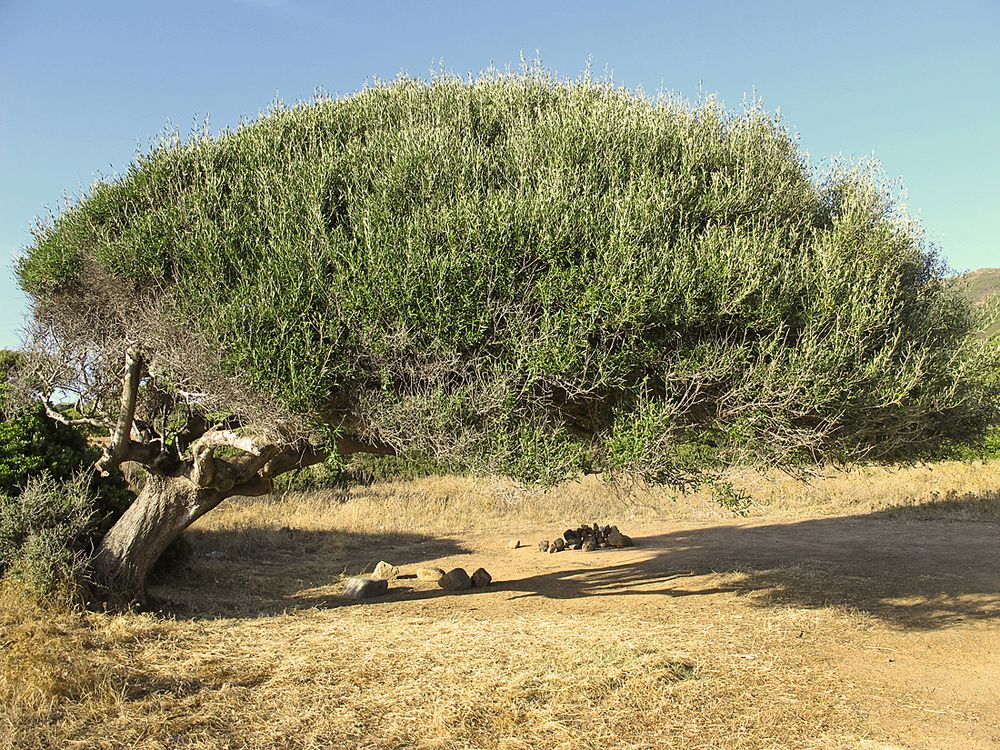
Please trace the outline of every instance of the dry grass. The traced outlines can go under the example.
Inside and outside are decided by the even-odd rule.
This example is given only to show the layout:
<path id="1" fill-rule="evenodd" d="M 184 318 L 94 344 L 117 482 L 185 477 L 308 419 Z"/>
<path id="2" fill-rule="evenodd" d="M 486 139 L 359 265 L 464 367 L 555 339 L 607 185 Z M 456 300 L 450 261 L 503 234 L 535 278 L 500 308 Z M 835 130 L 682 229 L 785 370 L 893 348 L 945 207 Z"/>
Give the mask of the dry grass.
<path id="1" fill-rule="evenodd" d="M 257 502 L 245 507 L 235 505 L 213 520 L 213 527 L 246 530 L 262 525 L 274 527 L 281 518 L 287 519 L 284 525 L 305 529 L 332 522 L 338 528 L 360 532 L 407 532 L 416 529 L 429 532 L 513 531 L 524 527 L 613 518 L 624 521 L 729 519 L 733 516 L 706 492 L 679 494 L 664 487 L 615 487 L 593 476 L 547 489 L 524 487 L 508 480 L 434 477 L 403 482 L 387 482 L 366 487 L 288 495 L 270 508 Z M 865 468 L 846 472 L 830 470 L 804 481 L 777 471 L 767 473 L 737 472 L 731 478 L 735 487 L 751 496 L 750 517 L 767 519 L 885 513 L 898 517 L 950 518 L 957 520 L 1000 520 L 1000 469 L 1000 461 L 986 462 L 945 462 L 901 468 Z"/>
<path id="2" fill-rule="evenodd" d="M 166 622 L 159 633 L 149 617 L 83 618 L 8 660 L 8 675 L 16 663 L 38 665 L 25 679 L 36 687 L 30 696 L 23 693 L 4 718 L 9 747 L 188 747 L 317 748 L 321 747 L 424 748 L 483 747 L 671 747 L 698 748 L 839 747 L 844 727 L 857 723 L 856 708 L 829 675 L 798 664 L 787 643 L 801 628 L 831 627 L 822 616 L 775 611 L 749 635 L 738 618 L 706 624 L 663 620 L 635 628 L 632 615 L 564 618 L 538 610 L 499 621 L 470 611 L 426 618 L 368 607 L 248 621 Z M 58 658 L 47 658 L 49 646 L 57 646 Z"/>
<path id="3" fill-rule="evenodd" d="M 192 533 L 198 556 L 187 576 L 155 592 L 171 600 L 168 615 L 132 614 L 114 617 L 43 609 L 7 589 L 0 600 L 0 748 L 581 748 L 881 748 L 896 737 L 878 725 L 885 711 L 940 711 L 924 694 L 870 676 L 845 679 L 844 660 L 902 649 L 898 636 L 866 611 L 774 600 L 766 587 L 750 586 L 742 572 L 706 572 L 677 581 L 643 580 L 614 584 L 617 569 L 563 570 L 534 591 L 502 586 L 469 595 L 447 596 L 419 587 L 376 603 L 352 606 L 330 595 L 340 574 L 364 568 L 390 548 L 403 565 L 485 557 L 512 535 L 574 520 L 615 518 L 627 524 L 652 524 L 670 515 L 687 529 L 728 521 L 702 496 L 674 498 L 653 489 L 626 497 L 590 480 L 548 491 L 525 491 L 505 482 L 442 478 L 275 499 L 231 502 L 203 519 Z M 998 521 L 1000 462 L 984 465 L 943 464 L 900 471 L 867 470 L 804 485 L 786 477 L 740 478 L 754 493 L 757 520 L 851 515 L 861 519 Z M 795 582 L 821 592 L 830 582 L 808 566 Z M 601 574 L 604 590 L 571 584 Z M 556 558 L 534 554 L 518 565 L 541 566 Z M 965 718 L 984 719 L 969 707 Z"/>

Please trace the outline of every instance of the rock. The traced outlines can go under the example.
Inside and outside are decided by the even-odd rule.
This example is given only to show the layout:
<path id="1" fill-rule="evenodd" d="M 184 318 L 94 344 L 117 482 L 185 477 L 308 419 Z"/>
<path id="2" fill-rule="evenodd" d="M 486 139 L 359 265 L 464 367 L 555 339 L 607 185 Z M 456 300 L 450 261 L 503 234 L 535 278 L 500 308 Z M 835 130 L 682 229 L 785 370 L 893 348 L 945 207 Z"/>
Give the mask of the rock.
<path id="1" fill-rule="evenodd" d="M 634 546 L 633 540 L 628 536 L 623 534 L 622 537 L 623 544 L 621 545 L 624 547 L 629 547 Z"/>
<path id="2" fill-rule="evenodd" d="M 539 542 L 538 547 L 539 551 L 544 552 L 549 552 L 549 542 L 546 540 L 543 541 Z"/>
<path id="3" fill-rule="evenodd" d="M 473 574 L 471 578 L 471 584 L 473 587 L 480 588 L 488 586 L 491 583 L 492 579 L 491 575 L 483 568 L 478 568 Z"/>
<path id="4" fill-rule="evenodd" d="M 569 547 L 569 549 L 576 550 L 580 550 L 582 547 L 582 541 L 578 539 L 578 540 L 574 541 Z"/>
<path id="5" fill-rule="evenodd" d="M 445 575 L 445 571 L 438 567 L 422 567 L 417 569 L 416 576 L 418 580 L 436 582 L 440 580 Z"/>
<path id="6" fill-rule="evenodd" d="M 556 545 L 555 542 L 550 542 L 548 548 L 548 552 L 551 553 L 555 553 L 559 551 L 559 549 Z"/>
<path id="7" fill-rule="evenodd" d="M 612 529 L 607 536 L 607 542 L 609 546 L 617 548 L 625 547 L 623 535 L 616 529 Z"/>
<path id="8" fill-rule="evenodd" d="M 362 599 L 382 595 L 388 592 L 388 580 L 369 576 L 355 576 L 349 578 L 345 581 L 345 585 L 343 593 L 346 597 L 354 599 Z"/>
<path id="9" fill-rule="evenodd" d="M 587 537 L 583 542 L 581 548 L 583 551 L 588 552 L 594 551 L 597 547 L 596 543 L 593 537 Z"/>
<path id="10" fill-rule="evenodd" d="M 565 549 L 566 544 L 563 538 L 558 538 L 552 543 L 556 550 L 557 551 L 561 551 Z"/>
<path id="11" fill-rule="evenodd" d="M 383 560 L 376 565 L 372 575 L 377 578 L 383 579 L 390 581 L 394 579 L 399 575 L 400 571 L 399 567 L 391 564 Z"/>
<path id="12" fill-rule="evenodd" d="M 517 549 L 521 546 L 520 540 L 514 539 L 510 539 L 507 544 L 507 548 L 512 550 Z"/>
<path id="13" fill-rule="evenodd" d="M 472 581 L 467 572 L 462 568 L 455 568 L 447 573 L 438 580 L 438 585 L 442 588 L 448 590 L 464 590 L 472 587 Z"/>
<path id="14" fill-rule="evenodd" d="M 567 543 L 571 544 L 581 538 L 581 534 L 579 530 L 568 529 L 564 532 L 563 537 Z"/>

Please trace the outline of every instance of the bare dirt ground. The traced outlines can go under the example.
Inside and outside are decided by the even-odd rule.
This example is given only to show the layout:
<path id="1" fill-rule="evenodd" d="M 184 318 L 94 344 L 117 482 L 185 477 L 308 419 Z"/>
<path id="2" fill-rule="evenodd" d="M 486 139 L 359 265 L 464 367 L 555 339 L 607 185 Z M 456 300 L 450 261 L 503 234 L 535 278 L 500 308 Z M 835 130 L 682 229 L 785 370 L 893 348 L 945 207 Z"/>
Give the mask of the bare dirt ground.
<path id="1" fill-rule="evenodd" d="M 658 490 L 624 497 L 590 480 L 550 492 L 525 492 L 501 482 L 443 479 L 231 504 L 204 518 L 190 534 L 197 556 L 184 577 L 152 588 L 162 607 L 157 615 L 51 617 L 47 625 L 6 620 L 2 636 L 12 653 L 27 639 L 58 655 L 34 670 L 45 677 L 66 660 L 63 680 L 14 680 L 15 659 L 9 655 L 0 689 L 9 704 L 0 717 L 0 746 L 20 747 L 713 748 L 1000 748 L 1000 463 L 859 472 L 807 484 L 780 477 L 746 480 L 757 501 L 750 519 L 733 518 L 699 497 L 669 500 Z M 382 558 L 411 573 L 419 565 L 486 567 L 495 579 L 491 587 L 453 594 L 413 579 L 399 580 L 385 597 L 355 603 L 340 596 L 342 575 L 369 570 Z M 638 543 L 632 549 L 543 554 L 536 542 L 591 520 L 616 523 Z M 509 551 L 511 536 L 528 546 Z"/>

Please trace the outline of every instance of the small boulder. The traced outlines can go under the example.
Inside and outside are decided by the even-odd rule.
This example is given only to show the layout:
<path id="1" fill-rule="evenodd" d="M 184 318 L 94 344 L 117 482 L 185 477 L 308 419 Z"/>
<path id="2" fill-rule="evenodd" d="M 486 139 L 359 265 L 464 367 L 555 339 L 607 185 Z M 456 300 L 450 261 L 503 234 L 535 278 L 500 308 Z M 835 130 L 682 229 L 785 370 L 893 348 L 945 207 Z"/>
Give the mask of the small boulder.
<path id="1" fill-rule="evenodd" d="M 621 548 L 625 546 L 623 535 L 616 529 L 612 529 L 607 536 L 607 544 L 612 547 Z"/>
<path id="2" fill-rule="evenodd" d="M 346 597 L 354 599 L 362 599 L 382 595 L 388 592 L 388 580 L 369 576 L 355 576 L 346 579 L 343 593 Z"/>
<path id="3" fill-rule="evenodd" d="M 472 587 L 472 580 L 466 571 L 462 568 L 455 568 L 447 573 L 438 580 L 438 585 L 442 588 L 448 590 L 464 590 Z"/>
<path id="4" fill-rule="evenodd" d="M 480 588 L 488 586 L 491 583 L 492 579 L 491 575 L 483 568 L 478 568 L 473 574 L 471 578 L 471 584 L 473 587 Z"/>
<path id="5" fill-rule="evenodd" d="M 417 569 L 416 574 L 417 579 L 424 581 L 437 582 L 445 575 L 445 571 L 438 567 L 422 567 Z"/>
<path id="6" fill-rule="evenodd" d="M 556 551 L 561 551 L 565 549 L 566 544 L 563 538 L 558 538 L 551 544 L 555 547 Z"/>
<path id="7" fill-rule="evenodd" d="M 568 529 L 564 532 L 563 536 L 566 542 L 570 544 L 581 538 L 581 534 L 579 530 Z"/>
<path id="8" fill-rule="evenodd" d="M 634 542 L 629 536 L 622 534 L 622 547 L 629 547 L 634 546 Z"/>
<path id="9" fill-rule="evenodd" d="M 512 550 L 517 549 L 521 546 L 520 540 L 514 539 L 510 539 L 507 544 L 507 548 Z"/>
<path id="10" fill-rule="evenodd" d="M 593 551 L 598 547 L 593 537 L 587 537 L 583 542 L 581 548 L 584 552 L 589 552 Z"/>
<path id="11" fill-rule="evenodd" d="M 569 549 L 576 550 L 580 550 L 582 547 L 582 540 L 578 539 L 569 545 Z"/>
<path id="12" fill-rule="evenodd" d="M 559 549 L 556 545 L 555 542 L 550 542 L 548 548 L 548 552 L 551 553 L 555 553 L 559 551 Z"/>
<path id="13" fill-rule="evenodd" d="M 539 542 L 538 547 L 539 551 L 544 552 L 549 552 L 549 542 L 546 540 L 542 540 L 544 541 Z"/>
<path id="14" fill-rule="evenodd" d="M 399 575 L 400 571 L 399 567 L 391 564 L 383 560 L 376 565 L 372 575 L 376 578 L 384 579 L 388 581 L 394 580 Z"/>

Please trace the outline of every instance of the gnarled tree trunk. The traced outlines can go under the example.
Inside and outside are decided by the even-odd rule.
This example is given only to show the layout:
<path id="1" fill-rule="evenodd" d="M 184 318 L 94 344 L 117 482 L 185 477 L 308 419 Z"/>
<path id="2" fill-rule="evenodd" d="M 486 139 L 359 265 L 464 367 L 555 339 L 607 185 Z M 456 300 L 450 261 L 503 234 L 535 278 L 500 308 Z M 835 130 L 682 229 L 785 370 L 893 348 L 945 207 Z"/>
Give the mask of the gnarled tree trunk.
<path id="1" fill-rule="evenodd" d="M 168 441 L 165 428 L 157 435 L 150 420 L 142 420 L 141 429 L 136 414 L 139 387 L 148 373 L 142 353 L 131 348 L 125 352 L 120 409 L 112 427 L 109 443 L 94 468 L 103 475 L 129 461 L 146 467 L 146 482 L 137 498 L 105 536 L 97 549 L 93 564 L 93 576 L 97 597 L 106 605 L 116 609 L 146 602 L 145 582 L 148 573 L 165 549 L 181 532 L 228 497 L 238 495 L 253 496 L 270 492 L 277 475 L 323 461 L 325 453 L 302 439 L 291 443 L 277 441 L 240 429 L 231 429 L 223 422 L 212 426 L 199 412 L 191 408 L 186 424 Z M 325 447 L 345 455 L 361 452 L 391 454 L 391 446 L 345 433 L 337 437 L 336 444 Z"/>
<path id="2" fill-rule="evenodd" d="M 228 495 L 214 488 L 200 488 L 184 476 L 159 476 L 150 472 L 138 497 L 104 537 L 97 551 L 93 565 L 94 582 L 102 599 L 111 607 L 118 608 L 134 603 L 144 604 L 146 600 L 145 582 L 149 571 L 169 544 L 193 522 L 220 503 Z"/>

